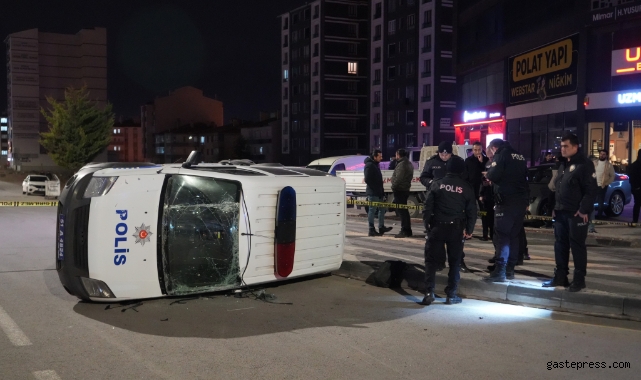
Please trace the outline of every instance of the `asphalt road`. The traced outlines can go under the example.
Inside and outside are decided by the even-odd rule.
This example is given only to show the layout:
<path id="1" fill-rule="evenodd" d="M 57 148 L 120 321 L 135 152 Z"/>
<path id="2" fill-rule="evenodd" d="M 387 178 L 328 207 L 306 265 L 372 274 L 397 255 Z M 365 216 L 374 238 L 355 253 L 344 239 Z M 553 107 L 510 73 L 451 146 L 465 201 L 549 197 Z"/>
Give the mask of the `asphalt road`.
<path id="1" fill-rule="evenodd" d="M 546 310 L 469 300 L 454 306 L 435 304 L 427 308 L 417 305 L 419 294 L 373 287 L 362 282 L 333 276 L 312 278 L 267 288 L 279 304 L 215 294 L 190 300 L 172 299 L 146 300 L 137 305 L 113 305 L 84 303 L 67 294 L 60 285 L 54 267 L 55 208 L 0 208 L 0 379 L 211 379 L 233 378 L 274 379 L 363 379 L 472 378 L 485 379 L 508 378 L 633 378 L 641 365 L 641 323 L 557 313 Z M 573 361 L 585 363 L 583 369 L 556 369 L 554 361 L 571 365 Z M 605 369 L 589 368 L 589 362 L 603 364 Z M 630 369 L 609 368 L 616 362 Z M 353 249 L 354 238 L 350 237 L 349 249 Z"/>

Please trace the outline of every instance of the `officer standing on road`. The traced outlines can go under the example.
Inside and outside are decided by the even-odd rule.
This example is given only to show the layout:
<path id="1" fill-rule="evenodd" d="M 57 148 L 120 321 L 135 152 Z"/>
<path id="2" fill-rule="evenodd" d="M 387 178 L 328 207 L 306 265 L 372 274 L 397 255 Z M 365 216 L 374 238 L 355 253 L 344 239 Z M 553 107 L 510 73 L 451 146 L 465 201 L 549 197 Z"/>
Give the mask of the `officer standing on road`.
<path id="1" fill-rule="evenodd" d="M 369 202 L 382 202 L 384 197 L 383 180 L 379 164 L 382 160 L 382 154 L 380 150 L 375 149 L 370 157 L 365 158 L 364 177 L 366 185 L 366 192 Z M 370 206 L 368 210 L 368 217 L 369 231 L 368 236 L 380 236 L 392 229 L 392 227 L 385 227 L 384 224 L 385 208 Z M 374 220 L 378 213 L 378 218 L 379 232 L 377 232 L 374 226 Z"/>
<path id="2" fill-rule="evenodd" d="M 499 255 L 496 260 L 494 269 L 486 280 L 492 282 L 504 282 L 508 279 L 514 279 L 514 268 L 518 261 L 519 247 L 519 234 L 523 226 L 523 222 L 528 204 L 528 198 L 529 190 L 527 181 L 528 169 L 524 156 L 520 154 L 507 142 L 501 139 L 493 139 L 488 146 L 488 150 L 495 156 L 485 177 L 494 184 L 495 218 L 494 236 L 496 249 Z"/>
<path id="3" fill-rule="evenodd" d="M 639 223 L 639 215 L 641 208 L 641 149 L 638 150 L 637 159 L 633 163 L 628 166 L 629 181 L 632 189 L 632 193 L 634 197 L 633 218 L 632 223 Z"/>
<path id="4" fill-rule="evenodd" d="M 426 238 L 425 255 L 426 290 L 422 305 L 430 305 L 434 300 L 435 276 L 438 265 L 445 260 L 446 253 L 445 246 L 447 244 L 447 257 L 449 265 L 448 284 L 445 290 L 447 297 L 446 304 L 456 304 L 461 302 L 461 298 L 457 294 L 458 283 L 460 278 L 459 269 L 463 247 L 463 237 L 471 237 L 477 219 L 477 206 L 474 191 L 468 183 L 460 177 L 465 168 L 462 160 L 449 160 L 446 165 L 447 175 L 442 179 L 433 181 L 429 189 L 423 213 L 424 224 L 428 233 Z"/>
<path id="5" fill-rule="evenodd" d="M 568 160 L 560 165 L 555 182 L 556 194 L 556 201 L 553 216 L 555 220 L 555 258 L 556 266 L 553 279 L 544 283 L 543 287 L 569 286 L 569 291 L 576 292 L 586 287 L 585 280 L 587 265 L 587 255 L 586 240 L 588 232 L 588 224 L 589 214 L 593 211 L 595 198 L 598 191 L 595 168 L 593 164 L 579 149 L 579 142 L 577 136 L 573 134 L 567 134 L 562 137 L 561 148 L 562 155 Z M 568 285 L 569 263 L 570 248 L 571 249 L 574 262 L 574 277 L 572 283 Z"/>
<path id="6" fill-rule="evenodd" d="M 453 148 L 452 143 L 444 141 L 438 145 L 438 153 L 427 160 L 423 168 L 420 178 L 421 183 L 425 186 L 428 192 L 433 181 L 444 178 L 447 173 L 446 164 L 450 159 L 457 160 L 464 164 L 464 159 L 456 155 L 453 155 Z M 461 268 L 465 271 L 469 271 L 463 260 L 464 256 L 463 252 L 461 262 Z M 442 270 L 445 266 L 445 260 L 438 267 L 438 271 Z M 466 175 L 464 170 L 460 175 L 462 178 Z"/>
<path id="7" fill-rule="evenodd" d="M 394 203 L 404 205 L 406 205 L 410 194 L 411 183 L 414 176 L 414 167 L 409 161 L 407 157 L 407 152 L 403 149 L 399 149 L 396 153 L 396 165 L 391 180 L 394 197 Z M 397 213 L 401 219 L 401 231 L 395 235 L 395 238 L 403 238 L 412 236 L 411 222 L 409 212 L 407 209 L 397 209 Z"/>

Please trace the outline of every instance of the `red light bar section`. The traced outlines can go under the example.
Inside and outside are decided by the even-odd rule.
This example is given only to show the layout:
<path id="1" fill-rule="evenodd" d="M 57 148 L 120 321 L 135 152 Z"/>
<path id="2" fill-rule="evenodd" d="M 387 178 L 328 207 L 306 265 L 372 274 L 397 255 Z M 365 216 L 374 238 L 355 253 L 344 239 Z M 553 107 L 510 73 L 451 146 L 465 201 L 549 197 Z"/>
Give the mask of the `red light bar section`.
<path id="1" fill-rule="evenodd" d="M 501 119 L 495 119 L 482 121 L 476 122 L 464 123 L 458 124 L 454 124 L 455 127 L 465 126 L 476 125 L 493 123 L 497 122 L 501 122 L 503 121 L 502 117 Z"/>

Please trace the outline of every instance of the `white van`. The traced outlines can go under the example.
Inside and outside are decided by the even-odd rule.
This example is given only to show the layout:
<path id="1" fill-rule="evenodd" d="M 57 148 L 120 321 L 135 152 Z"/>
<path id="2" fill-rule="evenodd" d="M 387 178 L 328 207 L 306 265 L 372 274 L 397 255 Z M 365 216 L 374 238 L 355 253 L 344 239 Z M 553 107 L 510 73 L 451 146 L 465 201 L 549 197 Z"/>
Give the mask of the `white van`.
<path id="1" fill-rule="evenodd" d="M 321 158 L 313 161 L 306 166 L 307 168 L 319 170 L 335 176 L 337 171 L 363 171 L 365 166 L 364 162 L 367 156 L 363 155 L 352 155 L 348 156 L 341 156 Z"/>
<path id="2" fill-rule="evenodd" d="M 148 163 L 114 163 L 92 164 L 83 167 L 65 186 L 60 197 L 57 220 L 56 267 L 61 283 L 68 292 L 84 300 L 108 302 L 190 294 L 239 288 L 337 270 L 342 262 L 345 232 L 345 183 L 340 179 L 315 170 L 289 167 L 241 166 L 214 164 L 187 164 L 156 165 Z"/>

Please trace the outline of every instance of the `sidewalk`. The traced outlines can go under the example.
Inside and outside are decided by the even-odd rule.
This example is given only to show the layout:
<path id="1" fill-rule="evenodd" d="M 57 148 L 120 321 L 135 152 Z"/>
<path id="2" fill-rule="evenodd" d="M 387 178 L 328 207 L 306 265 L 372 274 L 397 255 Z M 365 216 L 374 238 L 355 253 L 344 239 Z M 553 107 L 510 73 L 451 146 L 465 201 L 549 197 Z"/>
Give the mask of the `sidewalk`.
<path id="1" fill-rule="evenodd" d="M 483 242 L 477 239 L 468 240 L 465 245 L 466 263 L 473 273 L 461 273 L 459 293 L 465 298 L 473 298 L 547 308 L 556 310 L 641 320 L 641 257 L 634 248 L 614 248 L 599 246 L 589 246 L 588 288 L 573 294 L 562 288 L 544 288 L 540 285 L 551 276 L 554 270 L 553 235 L 545 230 L 534 233 L 528 229 L 528 245 L 532 259 L 516 267 L 516 279 L 505 283 L 486 283 L 481 279 L 488 274 L 487 259 L 492 256 L 493 248 L 490 242 Z M 409 264 L 402 287 L 420 292 L 424 291 L 424 279 L 422 223 L 414 222 L 413 231 L 419 235 L 408 239 L 394 239 L 392 235 L 373 238 L 366 237 L 367 225 L 365 219 L 349 212 L 344 260 L 341 269 L 333 274 L 366 281 L 385 260 L 400 260 Z M 437 294 L 441 296 L 447 281 L 447 268 L 437 274 Z"/>
<path id="2" fill-rule="evenodd" d="M 641 227 L 632 227 L 617 225 L 595 225 L 597 233 L 588 235 L 587 244 L 592 245 L 616 247 L 624 247 L 641 248 Z M 539 228 L 537 221 L 528 221 L 526 224 L 526 232 L 529 234 L 545 234 L 554 235 L 553 228 Z M 351 217 L 368 218 L 363 208 L 359 209 L 355 208 L 347 208 L 347 215 Z M 400 220 L 392 213 L 387 213 L 385 218 L 392 220 Z M 476 224 L 476 231 L 481 231 L 481 221 L 479 217 Z M 413 223 L 422 223 L 422 219 L 412 219 Z"/>

